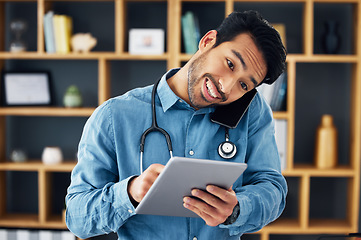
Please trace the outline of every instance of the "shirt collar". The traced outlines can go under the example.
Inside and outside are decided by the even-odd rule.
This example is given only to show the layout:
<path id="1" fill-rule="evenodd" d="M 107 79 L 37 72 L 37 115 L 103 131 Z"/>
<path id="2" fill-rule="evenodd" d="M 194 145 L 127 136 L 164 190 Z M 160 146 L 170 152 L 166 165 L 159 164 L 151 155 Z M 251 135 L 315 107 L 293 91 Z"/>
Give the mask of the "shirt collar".
<path id="1" fill-rule="evenodd" d="M 176 68 L 170 70 L 162 76 L 162 77 L 158 86 L 157 93 L 159 97 L 164 113 L 165 112 L 177 102 L 180 98 L 172 91 L 167 82 L 167 79 L 171 78 L 172 76 L 178 72 L 180 68 Z"/>

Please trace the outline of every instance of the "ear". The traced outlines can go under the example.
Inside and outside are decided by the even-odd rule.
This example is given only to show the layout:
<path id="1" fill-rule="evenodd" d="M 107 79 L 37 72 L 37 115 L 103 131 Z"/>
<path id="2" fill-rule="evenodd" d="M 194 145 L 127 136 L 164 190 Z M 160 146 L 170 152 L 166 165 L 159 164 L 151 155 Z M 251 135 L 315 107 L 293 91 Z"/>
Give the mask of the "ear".
<path id="1" fill-rule="evenodd" d="M 207 32 L 202 38 L 199 43 L 199 50 L 202 51 L 210 48 L 214 45 L 216 41 L 217 32 L 216 30 L 212 30 L 208 32 Z"/>

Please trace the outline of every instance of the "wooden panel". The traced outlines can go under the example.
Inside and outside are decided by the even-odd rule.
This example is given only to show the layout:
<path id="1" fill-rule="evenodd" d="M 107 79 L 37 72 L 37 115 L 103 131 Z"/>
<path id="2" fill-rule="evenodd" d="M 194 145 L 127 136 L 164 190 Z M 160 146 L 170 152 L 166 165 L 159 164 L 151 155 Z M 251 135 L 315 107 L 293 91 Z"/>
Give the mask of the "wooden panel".
<path id="1" fill-rule="evenodd" d="M 119 54 L 124 53 L 125 41 L 126 24 L 125 19 L 126 21 L 126 13 L 125 4 L 124 0 L 115 0 L 115 52 Z"/>
<path id="2" fill-rule="evenodd" d="M 234 11 L 234 0 L 226 0 L 225 11 L 225 15 L 226 17 Z"/>
<path id="3" fill-rule="evenodd" d="M 45 9 L 44 0 L 38 0 L 37 8 L 38 13 L 37 14 L 38 18 L 37 19 L 37 52 L 42 53 L 46 52 L 45 51 L 45 44 L 43 26 L 43 22 Z"/>
<path id="4" fill-rule="evenodd" d="M 312 55 L 313 53 L 313 42 L 314 30 L 313 26 L 314 18 L 314 8 L 312 0 L 306 0 L 304 8 L 304 17 L 303 21 L 304 23 L 304 27 L 303 31 L 304 37 L 303 42 L 304 40 L 304 53 L 307 55 Z"/>
<path id="5" fill-rule="evenodd" d="M 110 80 L 111 82 L 110 73 L 110 62 L 104 59 L 100 59 L 98 62 L 98 104 L 100 105 L 105 101 L 110 98 Z"/>
<path id="6" fill-rule="evenodd" d="M 181 49 L 181 11 L 182 13 L 181 6 L 181 2 L 178 0 L 170 0 L 168 1 L 167 12 L 167 22 L 168 20 L 167 27 L 167 43 L 168 61 L 167 68 L 169 69 L 173 68 L 181 66 L 180 65 L 180 60 L 179 56 Z"/>
<path id="7" fill-rule="evenodd" d="M 296 83 L 296 62 L 294 61 L 288 61 L 287 66 L 287 112 L 289 113 L 289 117 L 287 123 L 287 144 L 288 142 L 287 148 L 286 165 L 286 169 L 293 169 L 294 144 L 295 140 L 294 141 L 295 125 L 295 120 L 294 115 L 295 115 Z"/>
<path id="8" fill-rule="evenodd" d="M 309 225 L 309 210 L 310 202 L 309 204 L 310 198 L 310 177 L 308 176 L 304 176 L 300 179 L 299 194 L 299 205 L 300 203 L 299 210 L 299 215 L 301 227 L 303 229 L 307 229 Z"/>

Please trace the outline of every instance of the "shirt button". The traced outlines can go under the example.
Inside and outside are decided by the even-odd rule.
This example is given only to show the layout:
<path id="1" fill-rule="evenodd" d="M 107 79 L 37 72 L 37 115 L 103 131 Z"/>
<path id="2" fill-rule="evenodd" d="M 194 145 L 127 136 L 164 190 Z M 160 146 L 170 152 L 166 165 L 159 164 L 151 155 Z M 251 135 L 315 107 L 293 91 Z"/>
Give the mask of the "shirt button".
<path id="1" fill-rule="evenodd" d="M 194 155 L 194 151 L 192 150 L 190 150 L 189 153 L 192 157 Z"/>
<path id="2" fill-rule="evenodd" d="M 181 100 L 178 101 L 181 103 L 183 103 L 183 101 Z"/>
<path id="3" fill-rule="evenodd" d="M 128 211 L 129 213 L 133 213 L 133 212 L 130 208 Z"/>
<path id="4" fill-rule="evenodd" d="M 193 240 L 197 240 L 197 237 L 193 237 Z"/>

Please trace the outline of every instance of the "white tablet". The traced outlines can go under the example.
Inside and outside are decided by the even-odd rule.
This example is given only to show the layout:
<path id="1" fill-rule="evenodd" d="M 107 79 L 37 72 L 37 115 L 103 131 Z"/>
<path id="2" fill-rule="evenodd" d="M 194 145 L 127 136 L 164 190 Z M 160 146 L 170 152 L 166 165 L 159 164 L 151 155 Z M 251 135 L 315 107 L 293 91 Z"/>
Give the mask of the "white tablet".
<path id="1" fill-rule="evenodd" d="M 201 189 L 205 189 L 207 185 L 212 184 L 227 189 L 237 180 L 247 167 L 247 164 L 243 163 L 237 163 L 225 161 L 221 161 L 198 159 L 179 157 L 172 157 L 169 161 L 162 172 L 158 177 L 136 209 L 136 214 L 144 214 L 170 216 L 187 217 L 200 217 L 183 206 L 183 196 L 191 196 L 191 190 L 195 188 Z"/>

